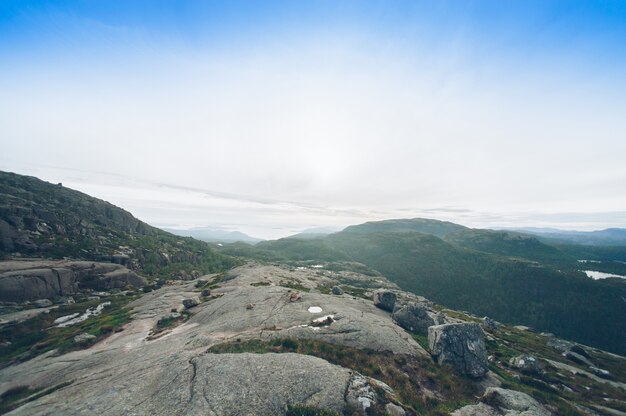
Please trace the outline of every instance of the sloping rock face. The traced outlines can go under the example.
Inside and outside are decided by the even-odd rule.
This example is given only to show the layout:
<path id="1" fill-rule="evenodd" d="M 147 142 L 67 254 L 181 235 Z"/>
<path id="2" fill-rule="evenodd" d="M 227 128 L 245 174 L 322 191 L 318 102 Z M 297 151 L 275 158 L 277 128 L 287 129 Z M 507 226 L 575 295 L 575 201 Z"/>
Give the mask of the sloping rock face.
<path id="1" fill-rule="evenodd" d="M 157 336 L 151 336 L 158 320 L 170 314 L 172 309 L 180 310 L 185 299 L 195 298 L 201 289 L 193 282 L 165 285 L 160 289 L 143 295 L 131 304 L 134 319 L 122 332 L 116 333 L 84 350 L 73 351 L 63 355 L 46 354 L 0 369 L 0 394 L 16 386 L 55 390 L 15 409 L 12 415 L 221 415 L 285 415 L 288 405 L 304 405 L 342 412 L 347 410 L 361 415 L 373 407 L 383 408 L 394 400 L 393 390 L 383 383 L 316 357 L 289 352 L 256 354 L 242 353 L 217 354 L 210 351 L 212 346 L 246 340 L 307 339 L 369 351 L 383 351 L 426 358 L 428 354 L 411 336 L 393 322 L 389 314 L 379 309 L 368 299 L 300 291 L 277 285 L 286 281 L 312 287 L 325 281 L 314 272 L 307 273 L 269 266 L 239 267 L 222 276 L 218 287 L 211 289 L 212 299 L 202 301 L 192 309 L 192 315 L 183 323 Z M 327 316 L 333 316 L 327 325 L 316 327 L 311 323 Z M 210 276 L 205 281 L 210 284 L 218 276 Z M 293 293 L 300 295 L 297 301 L 290 300 Z"/>
<path id="2" fill-rule="evenodd" d="M 434 326 L 429 327 L 428 331 L 429 349 L 439 364 L 450 364 L 458 371 L 471 377 L 478 378 L 483 376 L 487 373 L 488 369 L 487 355 L 484 340 L 484 334 L 479 324 L 475 323 L 453 323 Z"/>
<path id="3" fill-rule="evenodd" d="M 147 284 L 146 280 L 123 266 L 117 264 L 79 261 L 53 261 L 35 260 L 33 261 L 12 261 L 0 262 L 0 301 L 21 302 L 39 299 L 50 299 L 61 296 L 67 296 L 75 293 L 81 288 L 89 288 L 99 290 L 107 290 L 131 285 L 135 287 L 141 287 Z"/>
<path id="4" fill-rule="evenodd" d="M 551 416 L 552 413 L 547 410 L 543 406 L 530 396 L 521 392 L 507 389 L 490 387 L 486 391 L 479 404 L 475 405 L 466 406 L 453 412 L 451 416 Z"/>
<path id="5" fill-rule="evenodd" d="M 284 414 L 287 405 L 305 405 L 340 412 L 345 408 L 349 399 L 353 404 L 376 403 L 376 397 L 369 394 L 374 391 L 365 378 L 349 370 L 329 363 L 319 358 L 289 353 L 283 354 L 205 354 L 198 356 L 183 353 L 169 356 L 142 371 L 142 383 L 128 383 L 134 373 L 141 369 L 141 362 L 133 363 L 123 360 L 126 368 L 121 368 L 114 374 L 92 374 L 82 379 L 80 385 L 65 387 L 62 393 L 54 393 L 35 402 L 27 404 L 15 411 L 14 415 L 50 414 L 67 415 L 99 414 L 114 415 L 248 415 L 273 415 Z"/>
<path id="6" fill-rule="evenodd" d="M 375 307 L 371 301 L 365 299 L 331 296 L 318 293 L 299 292 L 275 285 L 283 280 L 284 270 L 269 266 L 258 266 L 253 268 L 243 267 L 234 270 L 219 290 L 225 296 L 214 300 L 195 315 L 192 321 L 202 322 L 211 334 L 202 339 L 206 346 L 232 338 L 246 339 L 259 338 L 267 340 L 281 338 L 314 339 L 340 345 L 377 351 L 389 351 L 396 353 L 427 356 L 427 352 L 416 343 L 411 336 L 392 322 L 388 314 Z M 313 321 L 331 316 L 330 325 L 317 326 Z M 267 282 L 268 286 L 251 286 L 260 281 Z M 304 278 L 299 284 L 310 284 Z M 200 345 L 201 340 L 198 339 L 194 341 Z M 245 307 L 252 304 L 250 310 Z"/>
<path id="7" fill-rule="evenodd" d="M 427 336 L 429 327 L 435 325 L 435 320 L 430 315 L 428 309 L 424 303 L 411 303 L 397 310 L 392 315 L 395 322 L 399 324 L 402 327 L 410 331 Z"/>

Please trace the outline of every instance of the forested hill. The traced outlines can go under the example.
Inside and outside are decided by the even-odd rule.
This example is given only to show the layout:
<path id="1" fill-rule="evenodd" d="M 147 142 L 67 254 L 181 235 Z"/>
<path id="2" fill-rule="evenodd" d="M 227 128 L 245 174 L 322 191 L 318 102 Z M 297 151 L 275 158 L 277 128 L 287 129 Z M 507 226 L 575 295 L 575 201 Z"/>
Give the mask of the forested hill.
<path id="1" fill-rule="evenodd" d="M 107 202 L 65 187 L 61 184 L 52 184 L 33 177 L 0 171 L 0 256 L 18 255 L 81 259 L 118 262 L 147 275 L 165 277 L 222 270 L 237 264 L 234 259 L 212 251 L 206 243 L 189 238 L 179 237 L 151 226 L 139 220 L 126 211 Z"/>
<path id="2" fill-rule="evenodd" d="M 428 227 L 432 233 L 410 231 L 414 221 L 414 228 L 425 231 L 423 220 L 394 220 L 349 227 L 344 231 L 313 240 L 290 238 L 259 243 L 255 247 L 239 245 L 224 248 L 227 253 L 264 260 L 300 262 L 358 262 L 384 275 L 402 288 L 431 299 L 446 306 L 488 316 L 508 323 L 526 325 L 567 338 L 626 355 L 626 282 L 622 279 L 609 279 L 594 281 L 578 270 L 579 264 L 572 254 L 528 236 L 512 233 L 468 229 L 464 227 L 427 220 Z"/>

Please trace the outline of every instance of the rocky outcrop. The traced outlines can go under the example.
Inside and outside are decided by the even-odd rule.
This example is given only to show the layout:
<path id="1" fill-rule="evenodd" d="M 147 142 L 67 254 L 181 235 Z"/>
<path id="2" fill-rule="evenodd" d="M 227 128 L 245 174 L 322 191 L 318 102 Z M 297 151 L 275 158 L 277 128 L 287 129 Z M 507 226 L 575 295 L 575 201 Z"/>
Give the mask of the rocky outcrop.
<path id="1" fill-rule="evenodd" d="M 517 391 L 494 387 L 489 387 L 481 399 L 481 404 L 466 406 L 451 413 L 452 416 L 535 416 L 552 416 L 550 412 L 538 402 L 530 396 L 524 393 Z"/>
<path id="2" fill-rule="evenodd" d="M 424 335 L 428 335 L 428 328 L 436 324 L 435 320 L 431 316 L 427 307 L 424 303 L 411 303 L 398 309 L 393 313 L 392 317 L 396 323 L 405 329 L 418 334 Z"/>
<path id="3" fill-rule="evenodd" d="M 510 359 L 509 364 L 512 367 L 516 368 L 522 372 L 526 374 L 533 375 L 542 374 L 543 370 L 537 358 L 531 355 L 523 354 Z"/>
<path id="4" fill-rule="evenodd" d="M 0 301 L 21 302 L 39 299 L 50 299 L 67 296 L 74 294 L 80 289 L 87 288 L 98 290 L 107 290 L 115 288 L 120 288 L 130 285 L 136 287 L 141 287 L 147 284 L 145 279 L 124 267 L 116 264 L 81 261 L 56 261 L 35 260 L 31 261 L 10 261 L 0 262 Z"/>
<path id="5" fill-rule="evenodd" d="M 381 289 L 373 291 L 373 300 L 374 304 L 381 309 L 391 312 L 393 312 L 396 303 L 397 297 L 395 293 L 388 290 Z"/>
<path id="6" fill-rule="evenodd" d="M 483 320 L 481 324 L 484 330 L 490 332 L 494 332 L 497 328 L 498 324 L 492 319 L 486 316 L 482 319 Z"/>
<path id="7" fill-rule="evenodd" d="M 475 323 L 454 323 L 434 326 L 429 327 L 428 332 L 429 349 L 436 361 L 440 364 L 450 364 L 458 371 L 471 377 L 478 378 L 484 376 L 488 370 L 487 356 L 484 339 L 484 334 L 479 324 Z"/>
<path id="8" fill-rule="evenodd" d="M 222 296 L 204 304 L 191 321 L 203 322 L 206 332 L 222 334 L 242 333 L 242 340 L 252 336 L 268 340 L 276 338 L 314 339 L 355 348 L 423 356 L 428 355 L 408 334 L 392 323 L 389 314 L 374 306 L 372 301 L 358 298 L 334 296 L 311 292 L 295 292 L 291 289 L 274 285 L 262 286 L 251 286 L 250 283 L 267 280 L 285 273 L 282 269 L 270 266 L 261 266 L 254 268 L 241 267 L 231 272 L 233 278 L 222 284 L 222 290 L 214 290 L 215 294 L 226 292 L 237 296 Z M 250 328 L 260 328 L 260 335 L 254 331 L 250 332 Z M 312 323 L 321 318 L 322 325 Z M 253 312 L 241 315 L 246 309 Z M 292 302 L 295 294 L 298 300 Z M 326 318 L 332 315 L 332 321 Z"/>

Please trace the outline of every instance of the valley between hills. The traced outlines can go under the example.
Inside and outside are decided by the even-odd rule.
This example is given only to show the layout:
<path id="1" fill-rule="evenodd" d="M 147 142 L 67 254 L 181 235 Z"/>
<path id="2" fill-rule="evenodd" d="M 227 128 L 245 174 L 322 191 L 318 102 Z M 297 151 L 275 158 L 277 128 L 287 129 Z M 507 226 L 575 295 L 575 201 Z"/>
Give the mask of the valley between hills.
<path id="1" fill-rule="evenodd" d="M 615 277 L 595 281 L 584 274 L 579 260 L 591 261 L 583 267 L 620 274 L 626 257 L 626 246 L 589 244 L 519 231 L 478 230 L 447 222 L 421 219 L 381 221 L 352 226 L 338 233 L 251 243 L 213 243 L 177 236 L 147 225 L 120 208 L 58 184 L 0 171 L 0 413 L 15 415 L 248 415 L 536 415 L 626 415 L 626 281 Z"/>

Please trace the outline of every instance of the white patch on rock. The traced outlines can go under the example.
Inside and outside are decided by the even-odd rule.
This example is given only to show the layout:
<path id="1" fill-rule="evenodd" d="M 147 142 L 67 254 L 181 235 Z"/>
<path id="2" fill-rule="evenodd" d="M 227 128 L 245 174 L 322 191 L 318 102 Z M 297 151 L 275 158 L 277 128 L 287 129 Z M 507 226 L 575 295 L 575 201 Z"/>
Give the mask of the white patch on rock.
<path id="1" fill-rule="evenodd" d="M 72 314 L 60 317 L 56 319 L 55 318 L 54 324 L 60 324 L 68 321 L 80 315 L 80 313 L 74 313 Z"/>
<path id="2" fill-rule="evenodd" d="M 308 308 L 308 312 L 313 313 L 320 313 L 322 312 L 322 308 L 317 306 L 312 306 Z"/>
<path id="3" fill-rule="evenodd" d="M 108 301 L 101 304 L 96 307 L 88 308 L 84 314 L 68 320 L 64 320 L 55 327 L 66 327 L 82 322 L 86 320 L 90 317 L 100 315 L 104 307 L 108 306 L 112 303 Z M 68 316 L 59 318 L 56 320 L 66 318 L 73 315 L 68 315 Z"/>

